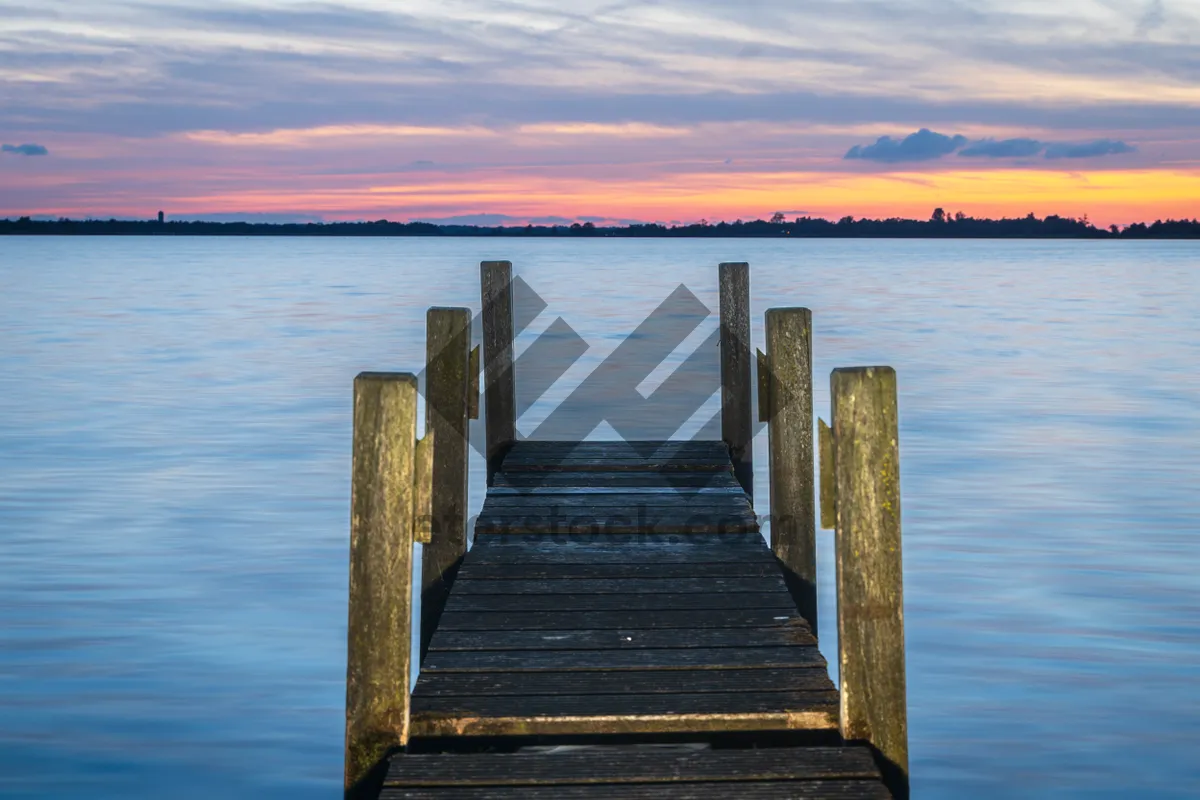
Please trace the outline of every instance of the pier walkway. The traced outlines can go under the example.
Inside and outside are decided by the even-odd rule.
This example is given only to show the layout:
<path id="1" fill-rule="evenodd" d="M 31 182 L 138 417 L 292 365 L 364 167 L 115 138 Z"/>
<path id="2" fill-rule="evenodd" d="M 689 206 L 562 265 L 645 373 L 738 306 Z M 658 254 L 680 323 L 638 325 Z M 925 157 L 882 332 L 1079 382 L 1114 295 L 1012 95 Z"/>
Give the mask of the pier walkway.
<path id="1" fill-rule="evenodd" d="M 414 441 L 415 379 L 367 373 L 356 384 L 354 506 L 352 533 L 350 654 L 347 711 L 347 796 L 392 800 L 634 798 L 907 798 L 907 775 L 895 771 L 887 731 L 848 726 L 853 719 L 870 724 L 896 687 L 873 678 L 862 681 L 864 694 L 883 686 L 867 711 L 842 703 L 814 635 L 815 598 L 807 568 L 778 541 L 768 547 L 737 466 L 750 455 L 737 441 L 508 441 L 493 454 L 489 486 L 470 549 L 452 542 L 450 561 L 437 555 L 438 530 L 452 489 L 465 491 L 465 473 L 439 492 L 440 429 L 426 421 L 427 439 Z M 435 580 L 424 580 L 420 670 L 410 695 L 409 642 L 413 629 L 409 602 L 412 540 L 426 540 L 424 568 L 441 565 Z M 844 635 L 850 654 L 887 642 L 866 614 L 868 647 L 858 646 L 853 629 Z M 857 603 L 883 618 L 893 612 L 872 599 L 857 601 L 847 589 L 846 622 Z M 811 440 L 807 466 L 808 516 L 814 514 Z M 430 510 L 434 529 L 423 537 L 416 520 Z M 463 432 L 473 399 L 467 397 L 455 423 Z M 773 462 L 772 483 L 792 479 Z M 853 487 L 848 479 L 843 497 L 848 510 Z M 813 519 L 800 535 L 812 539 Z M 773 539 L 797 528 L 784 524 Z"/>

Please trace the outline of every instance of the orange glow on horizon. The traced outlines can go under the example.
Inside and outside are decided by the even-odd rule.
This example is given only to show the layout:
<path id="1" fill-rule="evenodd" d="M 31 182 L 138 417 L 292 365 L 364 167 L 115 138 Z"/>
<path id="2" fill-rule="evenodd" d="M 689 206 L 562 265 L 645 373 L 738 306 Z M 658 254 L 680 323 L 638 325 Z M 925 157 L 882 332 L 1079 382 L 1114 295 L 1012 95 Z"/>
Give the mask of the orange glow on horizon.
<path id="1" fill-rule="evenodd" d="M 770 173 L 724 171 L 658 175 L 644 179 L 582 177 L 499 169 L 475 173 L 428 172 L 399 175 L 302 175 L 273 173 L 253 180 L 241 169 L 206 182 L 190 182 L 184 174 L 177 184 L 194 188 L 195 192 L 156 197 L 150 210 L 143 192 L 116 193 L 109 191 L 73 208 L 0 209 L 0 214 L 47 214 L 73 216 L 148 216 L 161 207 L 174 216 L 244 213 L 313 215 L 329 220 L 388 218 L 394 220 L 485 214 L 507 214 L 515 222 L 551 216 L 573 219 L 584 216 L 661 222 L 766 218 L 779 209 L 789 216 L 927 218 L 934 207 L 979 217 L 1023 216 L 1028 213 L 1088 217 L 1097 225 L 1200 216 L 1200 168 L 1073 172 L 1027 169 L 876 173 L 814 172 Z"/>

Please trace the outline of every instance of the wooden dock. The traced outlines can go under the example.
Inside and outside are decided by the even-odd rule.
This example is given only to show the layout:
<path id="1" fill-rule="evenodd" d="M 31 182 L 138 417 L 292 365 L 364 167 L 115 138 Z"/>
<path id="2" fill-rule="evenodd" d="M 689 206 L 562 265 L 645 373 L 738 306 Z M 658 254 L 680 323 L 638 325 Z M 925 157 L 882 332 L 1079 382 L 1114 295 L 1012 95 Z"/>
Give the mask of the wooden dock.
<path id="1" fill-rule="evenodd" d="M 838 521 L 839 624 L 842 686 L 833 686 L 815 632 L 815 511 L 810 351 L 783 353 L 771 330 L 804 334 L 792 347 L 808 348 L 808 311 L 800 328 L 768 319 L 768 353 L 758 359 L 759 415 L 772 422 L 772 493 L 773 547 L 763 540 L 749 491 L 750 353 L 722 354 L 726 436 L 720 441 L 593 442 L 517 441 L 511 416 L 513 384 L 508 264 L 494 261 L 483 266 L 489 486 L 469 553 L 465 533 L 465 430 L 477 404 L 478 359 L 462 334 L 470 318 L 460 310 L 431 310 L 430 330 L 451 381 L 427 382 L 426 440 L 415 441 L 416 381 L 408 375 L 365 374 L 356 381 L 347 718 L 346 796 L 389 798 L 907 798 L 907 761 L 893 372 L 882 367 L 835 372 L 834 423 L 824 464 Z M 748 347 L 748 282 L 743 265 L 722 265 L 722 347 Z M 411 618 L 412 543 L 424 540 L 424 550 L 423 611 L 419 624 Z M 415 623 L 421 627 L 421 671 L 410 694 L 409 644 Z M 808 393 L 807 418 L 776 414 L 782 396 Z M 802 370 L 770 367 L 783 356 L 801 362 Z"/>

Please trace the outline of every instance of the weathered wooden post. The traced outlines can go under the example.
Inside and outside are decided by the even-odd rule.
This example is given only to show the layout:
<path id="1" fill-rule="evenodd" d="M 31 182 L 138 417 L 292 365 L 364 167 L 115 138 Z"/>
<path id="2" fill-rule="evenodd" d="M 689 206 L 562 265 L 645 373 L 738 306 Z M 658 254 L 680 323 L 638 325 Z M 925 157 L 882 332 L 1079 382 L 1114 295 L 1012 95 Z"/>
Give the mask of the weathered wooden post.
<path id="1" fill-rule="evenodd" d="M 420 657 L 424 658 L 461 562 L 467 550 L 467 495 L 468 489 L 470 393 L 476 387 L 471 375 L 471 311 L 465 308 L 430 308 L 427 313 L 425 390 L 425 430 L 433 435 L 432 498 L 429 542 L 423 546 L 420 642 Z"/>
<path id="2" fill-rule="evenodd" d="M 509 261 L 487 261 L 481 263 L 481 282 L 487 470 L 488 485 L 508 450 L 516 440 L 516 397 L 513 364 L 514 319 L 513 310 L 512 265 Z"/>
<path id="3" fill-rule="evenodd" d="M 799 611 L 809 623 L 815 636 L 817 629 L 815 480 L 814 475 L 811 314 L 807 308 L 777 308 L 766 311 L 765 322 L 767 353 L 759 362 L 760 419 L 768 423 L 770 488 L 771 542 L 774 553 L 784 567 L 789 586 Z"/>
<path id="4" fill-rule="evenodd" d="M 908 798 L 908 757 L 901 545 L 901 527 L 896 374 L 891 367 L 865 367 L 834 370 L 831 377 L 832 440 L 836 528 L 836 574 L 837 578 L 841 733 L 846 740 L 864 740 L 873 746 L 888 786 L 896 798 Z"/>
<path id="5" fill-rule="evenodd" d="M 751 360 L 749 267 L 748 263 L 720 263 L 719 268 L 719 299 L 722 403 L 722 438 L 730 449 L 735 476 L 747 494 L 753 497 L 753 462 L 752 375 Z"/>
<path id="6" fill-rule="evenodd" d="M 345 762 L 345 786 L 347 797 L 358 797 L 380 781 L 387 751 L 405 745 L 408 741 L 411 631 L 412 552 L 417 510 L 415 498 L 417 379 L 411 374 L 362 373 L 354 382 L 354 430 L 353 437 Z"/>

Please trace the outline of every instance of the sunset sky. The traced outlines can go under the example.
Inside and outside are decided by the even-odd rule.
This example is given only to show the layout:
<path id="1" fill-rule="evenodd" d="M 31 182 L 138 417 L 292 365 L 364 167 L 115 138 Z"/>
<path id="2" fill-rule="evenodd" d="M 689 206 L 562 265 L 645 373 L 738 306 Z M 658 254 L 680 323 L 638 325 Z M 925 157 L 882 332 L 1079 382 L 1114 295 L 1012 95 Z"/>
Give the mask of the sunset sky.
<path id="1" fill-rule="evenodd" d="M 492 224 L 581 220 L 685 222 L 787 215 L 928 217 L 935 206 L 979 216 L 1059 213 L 1106 224 L 1200 215 L 1200 0 L 947 0 L 820 2 L 793 0 L 408 0 L 311 3 L 280 0 L 0 0 L 0 216 L 149 217 L 162 208 L 172 218 L 459 220 Z"/>

